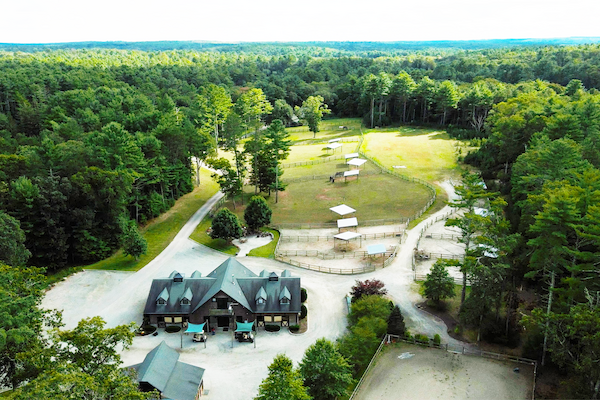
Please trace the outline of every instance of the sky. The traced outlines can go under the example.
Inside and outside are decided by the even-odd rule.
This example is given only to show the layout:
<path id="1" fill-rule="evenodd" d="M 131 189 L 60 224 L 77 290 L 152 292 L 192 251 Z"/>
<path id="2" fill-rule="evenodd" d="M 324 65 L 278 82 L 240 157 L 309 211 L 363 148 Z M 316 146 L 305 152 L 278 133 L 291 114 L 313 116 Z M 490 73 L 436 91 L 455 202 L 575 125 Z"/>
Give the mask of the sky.
<path id="1" fill-rule="evenodd" d="M 600 13 L 600 0 L 369 0 L 365 1 L 343 0 L 181 0 L 175 1 L 137 0 L 4 0 L 0 12 L 0 43 L 50 43 L 92 41 L 133 41 L 186 40 L 228 42 L 284 41 L 379 41 L 458 40 L 525 38 L 551 38 L 585 36 L 600 37 L 600 24 L 596 21 Z"/>

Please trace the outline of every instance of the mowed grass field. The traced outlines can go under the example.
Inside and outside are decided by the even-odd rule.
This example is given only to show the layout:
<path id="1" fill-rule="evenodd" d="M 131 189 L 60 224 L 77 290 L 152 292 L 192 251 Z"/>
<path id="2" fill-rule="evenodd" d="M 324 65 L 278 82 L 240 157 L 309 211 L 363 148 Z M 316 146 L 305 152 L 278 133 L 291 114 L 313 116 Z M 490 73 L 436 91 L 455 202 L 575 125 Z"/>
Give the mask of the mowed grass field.
<path id="1" fill-rule="evenodd" d="M 343 179 L 337 179 L 335 183 L 330 183 L 328 179 L 291 183 L 287 187 L 285 191 L 279 193 L 279 201 L 276 205 L 274 192 L 266 199 L 273 211 L 272 223 L 312 223 L 333 222 L 337 219 L 328 208 L 344 203 L 357 210 L 356 216 L 359 220 L 390 219 L 413 216 L 429 199 L 430 193 L 428 189 L 421 185 L 405 181 L 387 174 L 378 174 L 356 178 L 351 176 L 346 183 Z M 235 210 L 231 201 L 226 202 L 226 206 L 240 217 L 242 221 L 244 208 L 238 199 Z M 254 187 L 246 186 L 246 203 L 253 194 Z"/>
<path id="2" fill-rule="evenodd" d="M 285 182 L 286 179 L 295 178 L 306 176 L 333 175 L 337 172 L 346 171 L 356 168 L 355 167 L 347 168 L 349 167 L 344 159 L 340 159 L 318 164 L 298 166 L 297 167 L 285 168 L 281 179 Z M 373 163 L 367 162 L 360 167 L 360 171 L 377 171 L 379 170 Z"/>
<path id="3" fill-rule="evenodd" d="M 443 350 L 423 347 L 405 343 L 399 343 L 385 346 L 365 378 L 355 397 L 356 400 L 420 399 L 487 399 L 491 400 L 518 399 L 530 399 L 533 386 L 533 366 L 529 365 L 466 355 L 450 353 Z M 521 370 L 518 374 L 513 371 L 516 366 Z"/>
<path id="4" fill-rule="evenodd" d="M 361 150 L 388 168 L 395 166 L 406 166 L 406 169 L 395 170 L 405 175 L 416 177 L 432 183 L 440 182 L 449 178 L 458 178 L 460 174 L 455 154 L 457 145 L 464 145 L 464 143 L 450 138 L 446 132 L 430 129 L 407 127 L 401 127 L 367 132 Z"/>
<path id="5" fill-rule="evenodd" d="M 314 133 L 310 132 L 308 126 L 303 126 L 286 128 L 290 135 L 289 139 L 295 142 L 301 142 L 315 140 L 328 140 L 338 138 L 359 137 L 360 135 L 361 120 L 358 118 L 346 118 L 344 119 L 331 119 L 322 121 L 319 126 L 319 131 L 314 139 L 313 137 Z M 345 126 L 349 129 L 340 129 L 339 126 Z"/>
<path id="6" fill-rule="evenodd" d="M 350 142 L 340 143 L 343 145 L 333 151 L 326 148 L 327 144 L 301 145 L 291 146 L 289 155 L 287 159 L 282 162 L 285 164 L 306 161 L 316 160 L 333 156 L 337 156 L 355 152 L 358 144 L 358 140 L 357 142 Z"/>

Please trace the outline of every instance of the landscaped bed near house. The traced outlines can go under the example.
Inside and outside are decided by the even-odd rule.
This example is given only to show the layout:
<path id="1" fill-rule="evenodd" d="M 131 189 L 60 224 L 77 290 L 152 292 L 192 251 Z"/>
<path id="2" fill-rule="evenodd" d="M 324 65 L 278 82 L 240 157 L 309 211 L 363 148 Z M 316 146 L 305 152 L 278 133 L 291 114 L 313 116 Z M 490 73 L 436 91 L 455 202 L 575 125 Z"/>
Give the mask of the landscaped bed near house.
<path id="1" fill-rule="evenodd" d="M 238 248 L 234 245 L 230 243 L 223 239 L 213 239 L 208 235 L 207 230 L 211 227 L 212 223 L 212 219 L 207 215 L 196 228 L 190 236 L 190 238 L 198 243 L 206 246 L 218 251 L 235 256 L 238 252 Z"/>

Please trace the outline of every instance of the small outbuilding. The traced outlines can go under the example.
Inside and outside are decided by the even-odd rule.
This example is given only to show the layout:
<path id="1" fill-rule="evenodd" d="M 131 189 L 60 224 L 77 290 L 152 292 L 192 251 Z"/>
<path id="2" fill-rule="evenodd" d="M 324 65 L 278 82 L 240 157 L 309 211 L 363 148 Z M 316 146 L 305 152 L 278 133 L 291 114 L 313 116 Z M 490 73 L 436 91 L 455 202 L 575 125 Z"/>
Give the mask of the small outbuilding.
<path id="1" fill-rule="evenodd" d="M 174 400 L 195 400 L 202 396 L 204 391 L 203 382 L 203 376 L 205 369 L 178 361 L 179 353 L 162 341 L 159 345 L 149 352 L 142 363 L 133 365 L 129 367 L 137 372 L 137 379 L 141 391 L 148 391 L 157 390 L 161 393 L 161 397 Z"/>
<path id="2" fill-rule="evenodd" d="M 356 210 L 344 204 L 343 204 L 330 208 L 331 211 L 341 216 L 343 216 L 351 214 L 356 212 Z"/>
<path id="3" fill-rule="evenodd" d="M 337 220 L 337 225 L 340 233 L 342 229 L 349 228 L 355 228 L 355 231 L 358 224 L 357 219 L 358 218 L 355 217 L 351 218 L 341 219 Z"/>

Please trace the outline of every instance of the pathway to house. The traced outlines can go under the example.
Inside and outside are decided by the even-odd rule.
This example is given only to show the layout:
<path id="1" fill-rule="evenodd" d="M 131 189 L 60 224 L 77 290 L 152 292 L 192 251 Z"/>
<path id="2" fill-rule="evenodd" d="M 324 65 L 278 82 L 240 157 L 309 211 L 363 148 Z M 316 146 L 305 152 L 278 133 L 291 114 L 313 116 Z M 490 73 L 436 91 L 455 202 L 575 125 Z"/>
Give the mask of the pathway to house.
<path id="1" fill-rule="evenodd" d="M 309 314 L 308 331 L 301 335 L 292 335 L 285 330 L 277 333 L 259 332 L 255 349 L 251 343 L 232 343 L 228 332 L 210 336 L 205 350 L 204 344 L 192 342 L 191 337 L 165 333 L 162 328 L 157 336 L 136 337 L 131 348 L 122 354 L 125 366 L 141 362 L 147 353 L 164 340 L 172 347 L 180 349 L 181 361 L 205 368 L 205 387 L 208 391 L 207 399 L 252 399 L 256 394 L 260 383 L 267 375 L 267 367 L 277 353 L 285 353 L 295 362 L 300 361 L 306 348 L 322 337 L 334 340 L 346 330 L 346 306 L 345 297 L 356 279 L 380 279 L 385 283 L 391 297 L 400 305 L 408 326 L 413 333 L 439 334 L 444 342 L 457 342 L 447 335 L 445 326 L 442 321 L 416 308 L 414 304 L 420 298 L 413 290 L 411 263 L 412 251 L 425 221 L 410 231 L 400 253 L 389 267 L 359 276 L 328 275 L 293 267 L 277 261 L 262 258 L 246 257 L 241 260 L 244 265 L 257 273 L 264 269 L 280 273 L 285 269 L 302 278 L 302 286 L 307 289 Z M 219 193 L 213 197 L 195 213 L 165 250 L 144 268 L 136 272 L 84 271 L 70 277 L 50 290 L 42 302 L 42 307 L 62 309 L 66 328 L 73 328 L 81 318 L 99 315 L 111 326 L 132 322 L 141 323 L 143 310 L 153 278 L 168 276 L 174 269 L 189 276 L 195 269 L 205 275 L 227 259 L 226 255 L 193 242 L 188 237 L 216 201 L 223 195 Z M 442 186 L 453 196 L 453 189 L 448 182 Z M 446 213 L 450 209 L 446 207 L 429 218 Z"/>

